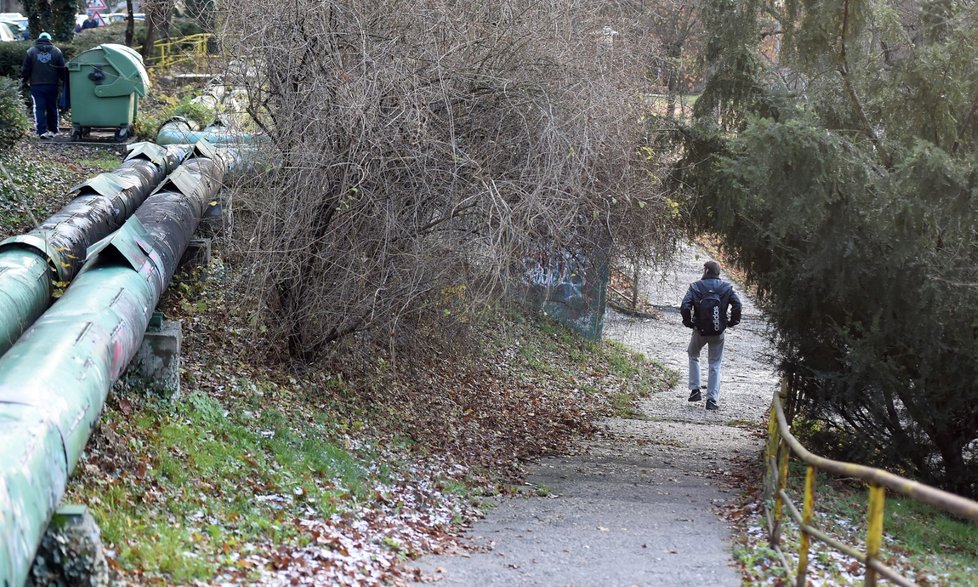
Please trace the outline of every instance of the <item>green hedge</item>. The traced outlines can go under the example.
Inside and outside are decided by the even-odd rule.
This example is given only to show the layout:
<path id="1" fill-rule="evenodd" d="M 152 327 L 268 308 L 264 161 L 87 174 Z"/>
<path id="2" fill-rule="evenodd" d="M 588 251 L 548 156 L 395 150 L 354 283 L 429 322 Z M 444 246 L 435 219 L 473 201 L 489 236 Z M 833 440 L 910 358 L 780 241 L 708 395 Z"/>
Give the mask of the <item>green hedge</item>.
<path id="1" fill-rule="evenodd" d="M 21 66 L 27 50 L 33 43 L 24 40 L 23 42 L 4 42 L 0 43 L 0 73 L 4 76 L 19 79 Z"/>

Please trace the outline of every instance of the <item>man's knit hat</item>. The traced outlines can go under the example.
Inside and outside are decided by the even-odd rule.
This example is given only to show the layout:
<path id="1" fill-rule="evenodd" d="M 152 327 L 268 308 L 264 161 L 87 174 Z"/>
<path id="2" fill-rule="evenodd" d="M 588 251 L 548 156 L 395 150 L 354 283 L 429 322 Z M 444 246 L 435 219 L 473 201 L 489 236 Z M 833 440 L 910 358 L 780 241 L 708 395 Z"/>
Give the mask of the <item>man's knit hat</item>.
<path id="1" fill-rule="evenodd" d="M 47 32 L 43 32 L 39 34 L 38 39 L 39 40 L 44 40 L 51 41 L 52 39 L 51 35 Z"/>

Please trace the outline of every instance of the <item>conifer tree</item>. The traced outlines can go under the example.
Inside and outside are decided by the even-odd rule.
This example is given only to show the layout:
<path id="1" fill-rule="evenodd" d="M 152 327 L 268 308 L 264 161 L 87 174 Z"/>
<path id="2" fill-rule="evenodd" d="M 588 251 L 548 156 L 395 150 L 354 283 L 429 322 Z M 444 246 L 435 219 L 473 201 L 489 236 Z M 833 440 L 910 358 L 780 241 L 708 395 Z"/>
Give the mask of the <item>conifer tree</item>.
<path id="1" fill-rule="evenodd" d="M 950 0 L 887 2 L 880 0 L 751 0 L 706 3 L 704 18 L 711 41 L 706 57 L 710 78 L 697 106 L 695 122 L 683 130 L 683 158 L 676 175 L 687 185 L 691 214 L 700 228 L 718 233 L 741 262 L 770 312 L 784 369 L 805 376 L 801 405 L 827 449 L 838 449 L 837 455 L 892 467 L 966 495 L 978 495 L 978 286 L 974 268 L 978 259 L 978 70 L 973 66 L 978 38 L 978 5 Z"/>
<path id="2" fill-rule="evenodd" d="M 29 30 L 36 36 L 42 31 L 50 33 L 55 41 L 70 41 L 74 35 L 75 16 L 80 10 L 79 0 L 23 0 L 24 9 L 28 16 Z"/>

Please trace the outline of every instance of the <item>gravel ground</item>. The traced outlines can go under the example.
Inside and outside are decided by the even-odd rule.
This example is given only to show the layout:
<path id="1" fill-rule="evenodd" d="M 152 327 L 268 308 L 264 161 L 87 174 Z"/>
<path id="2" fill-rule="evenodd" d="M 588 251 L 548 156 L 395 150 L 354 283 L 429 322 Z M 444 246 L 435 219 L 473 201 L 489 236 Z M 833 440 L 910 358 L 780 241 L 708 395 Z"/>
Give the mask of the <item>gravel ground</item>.
<path id="1" fill-rule="evenodd" d="M 733 497 L 719 479 L 735 469 L 737 457 L 757 455 L 762 441 L 750 435 L 748 427 L 764 419 L 777 378 L 767 359 L 766 327 L 753 303 L 741 292 L 745 304 L 743 324 L 727 332 L 719 412 L 706 412 L 703 402 L 687 403 L 686 379 L 688 330 L 681 325 L 677 308 L 689 284 L 700 277 L 705 254 L 691 245 L 683 250 L 672 269 L 646 276 L 642 293 L 664 312 L 661 320 L 631 318 L 612 312 L 606 317 L 605 336 L 658 359 L 682 374 L 674 390 L 656 394 L 640 403 L 640 415 L 630 419 L 612 418 L 603 421 L 597 437 L 581 442 L 572 454 L 543 460 L 530 467 L 528 496 L 503 499 L 471 532 L 472 542 L 483 548 L 460 556 L 428 556 L 416 562 L 428 580 L 448 585 L 623 585 L 740 585 L 731 554 L 729 530 L 715 508 Z"/>

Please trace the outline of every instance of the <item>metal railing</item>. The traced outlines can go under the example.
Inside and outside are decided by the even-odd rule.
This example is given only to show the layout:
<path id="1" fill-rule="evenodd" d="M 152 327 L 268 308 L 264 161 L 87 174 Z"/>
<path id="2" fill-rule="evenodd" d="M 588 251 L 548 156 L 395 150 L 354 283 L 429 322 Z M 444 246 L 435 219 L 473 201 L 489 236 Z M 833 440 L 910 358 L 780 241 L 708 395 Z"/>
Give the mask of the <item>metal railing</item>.
<path id="1" fill-rule="evenodd" d="M 866 565 L 865 586 L 875 586 L 879 576 L 899 585 L 910 586 L 915 584 L 880 560 L 883 532 L 885 496 L 886 489 L 928 504 L 946 512 L 978 523 L 978 502 L 904 478 L 880 469 L 857 464 L 831 460 L 809 452 L 791 433 L 783 404 L 783 400 L 793 401 L 791 379 L 784 378 L 780 390 L 773 398 L 769 423 L 765 479 L 766 515 L 771 546 L 778 555 L 789 576 L 793 571 L 781 549 L 781 533 L 785 510 L 798 526 L 800 533 L 798 564 L 794 570 L 796 587 L 806 586 L 811 539 L 818 540 Z M 815 494 L 815 478 L 817 470 L 863 481 L 868 487 L 867 533 L 865 551 L 844 543 L 813 525 Z M 792 454 L 807 465 L 802 508 L 800 512 L 787 493 L 789 460 Z"/>
<path id="2" fill-rule="evenodd" d="M 191 62 L 195 64 L 195 70 L 205 60 L 208 53 L 208 43 L 212 35 L 208 33 L 200 33 L 175 39 L 155 41 L 152 56 L 148 61 L 147 66 L 157 69 L 167 69 L 180 63 Z M 137 47 L 137 51 L 142 51 L 142 47 Z"/>

